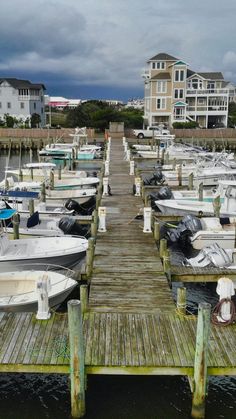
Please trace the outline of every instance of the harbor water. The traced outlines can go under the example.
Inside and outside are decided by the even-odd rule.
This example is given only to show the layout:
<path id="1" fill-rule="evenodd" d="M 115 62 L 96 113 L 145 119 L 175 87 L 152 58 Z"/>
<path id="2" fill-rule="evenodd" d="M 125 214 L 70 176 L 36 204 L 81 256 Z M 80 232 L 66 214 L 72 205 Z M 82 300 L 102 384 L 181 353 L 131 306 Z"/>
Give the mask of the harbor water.
<path id="1" fill-rule="evenodd" d="M 86 419 L 190 419 L 191 403 L 191 394 L 188 381 L 185 377 L 173 376 L 99 376 L 88 376 L 88 383 L 86 395 Z M 70 403 L 69 380 L 66 375 L 26 374 L 12 374 L 0 373 L 0 419 L 70 419 Z M 206 405 L 206 419 L 234 419 L 236 415 L 236 377 L 211 377 L 209 381 L 209 392 Z M 199 302 L 208 302 L 215 306 L 217 299 L 214 289 L 198 284 L 187 284 L 188 308 L 191 313 L 196 313 Z M 0 180 L 4 179 L 4 172 L 6 165 L 7 153 L 0 153 Z M 17 154 L 10 159 L 9 167 L 19 168 L 19 155 Z M 176 288 L 182 284 L 173 284 L 173 298 L 176 298 Z M 28 162 L 28 154 L 22 154 L 22 162 Z"/>

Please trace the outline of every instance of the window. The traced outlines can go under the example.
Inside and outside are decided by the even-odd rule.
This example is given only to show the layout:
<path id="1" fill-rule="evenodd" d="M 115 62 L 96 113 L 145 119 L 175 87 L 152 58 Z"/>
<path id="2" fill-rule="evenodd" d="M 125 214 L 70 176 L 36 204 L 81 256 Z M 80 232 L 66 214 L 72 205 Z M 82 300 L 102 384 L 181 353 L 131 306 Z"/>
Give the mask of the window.
<path id="1" fill-rule="evenodd" d="M 160 97 L 158 98 L 157 99 L 157 109 L 166 109 L 166 98 Z"/>
<path id="2" fill-rule="evenodd" d="M 2 103 L 0 101 L 0 108 L 2 108 Z"/>
<path id="3" fill-rule="evenodd" d="M 11 107 L 11 103 L 9 102 L 7 102 L 7 108 L 10 109 Z"/>
<path id="4" fill-rule="evenodd" d="M 184 89 L 174 89 L 174 98 L 177 99 L 183 99 L 184 97 Z"/>
<path id="5" fill-rule="evenodd" d="M 164 62 L 153 62 L 152 65 L 152 69 L 164 70 L 166 67 L 166 63 Z"/>
<path id="6" fill-rule="evenodd" d="M 36 109 L 36 105 L 35 101 L 33 105 L 34 109 L 35 111 Z"/>
<path id="7" fill-rule="evenodd" d="M 21 102 L 20 104 L 20 108 L 23 109 L 24 109 L 24 102 Z"/>
<path id="8" fill-rule="evenodd" d="M 175 70 L 175 81 L 178 81 L 183 82 L 184 80 L 184 74 L 185 74 L 184 70 Z"/>
<path id="9" fill-rule="evenodd" d="M 167 83 L 166 81 L 158 81 L 157 84 L 157 92 L 160 93 L 166 93 Z"/>
<path id="10" fill-rule="evenodd" d="M 22 96 L 28 96 L 28 89 L 19 89 L 18 92 L 19 95 Z"/>

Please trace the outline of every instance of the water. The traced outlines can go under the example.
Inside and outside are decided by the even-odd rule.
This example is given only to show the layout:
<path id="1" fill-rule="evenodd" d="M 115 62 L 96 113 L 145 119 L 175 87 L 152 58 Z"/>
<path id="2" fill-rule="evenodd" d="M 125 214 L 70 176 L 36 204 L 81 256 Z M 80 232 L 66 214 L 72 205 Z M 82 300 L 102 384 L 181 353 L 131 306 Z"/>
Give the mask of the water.
<path id="1" fill-rule="evenodd" d="M 86 393 L 86 406 L 87 412 L 85 418 L 91 419 L 189 419 L 191 408 L 191 395 L 188 382 L 185 377 L 148 376 L 88 376 L 88 389 Z M 12 374 L 0 373 L 0 419 L 70 419 L 70 395 L 67 375 Z M 236 415 L 236 377 L 214 377 L 209 379 L 209 393 L 206 405 L 206 419 L 234 419 Z M 199 284 L 186 284 L 187 290 L 189 311 L 196 313 L 197 305 L 201 300 L 216 305 L 217 297 L 214 290 Z M 6 154 L 1 153 L 0 160 L 0 179 L 4 178 L 4 169 L 6 165 Z M 10 166 L 15 168 L 19 167 L 19 156 L 15 154 L 10 161 Z M 173 296 L 176 297 L 176 288 L 182 284 L 173 284 Z M 22 154 L 22 162 L 28 162 L 28 154 Z"/>

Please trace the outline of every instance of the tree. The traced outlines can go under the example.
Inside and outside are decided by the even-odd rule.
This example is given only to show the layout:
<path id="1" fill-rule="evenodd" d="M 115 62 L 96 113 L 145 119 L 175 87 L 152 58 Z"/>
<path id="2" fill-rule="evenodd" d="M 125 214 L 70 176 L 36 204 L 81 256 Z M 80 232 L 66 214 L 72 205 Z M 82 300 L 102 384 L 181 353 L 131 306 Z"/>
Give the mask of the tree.
<path id="1" fill-rule="evenodd" d="M 5 122 L 5 126 L 6 124 L 7 128 L 13 128 L 16 121 L 16 118 L 15 118 L 8 114 L 5 114 L 4 116 Z"/>
<path id="2" fill-rule="evenodd" d="M 31 115 L 31 128 L 38 128 L 41 121 L 41 118 L 39 114 L 35 113 Z"/>

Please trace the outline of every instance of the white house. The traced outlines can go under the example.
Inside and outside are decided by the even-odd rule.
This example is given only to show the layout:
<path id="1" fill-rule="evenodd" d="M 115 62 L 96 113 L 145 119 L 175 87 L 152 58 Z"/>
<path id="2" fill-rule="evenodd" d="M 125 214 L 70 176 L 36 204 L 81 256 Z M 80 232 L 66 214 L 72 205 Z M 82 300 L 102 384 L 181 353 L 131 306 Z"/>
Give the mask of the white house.
<path id="1" fill-rule="evenodd" d="M 5 114 L 9 114 L 10 116 L 14 117 L 23 121 L 30 119 L 33 114 L 38 114 L 40 117 L 40 122 L 39 126 L 44 126 L 45 124 L 44 96 L 45 86 L 42 84 L 38 84 L 32 83 L 27 80 L 22 80 L 14 78 L 0 78 L 0 118 L 3 119 Z"/>

